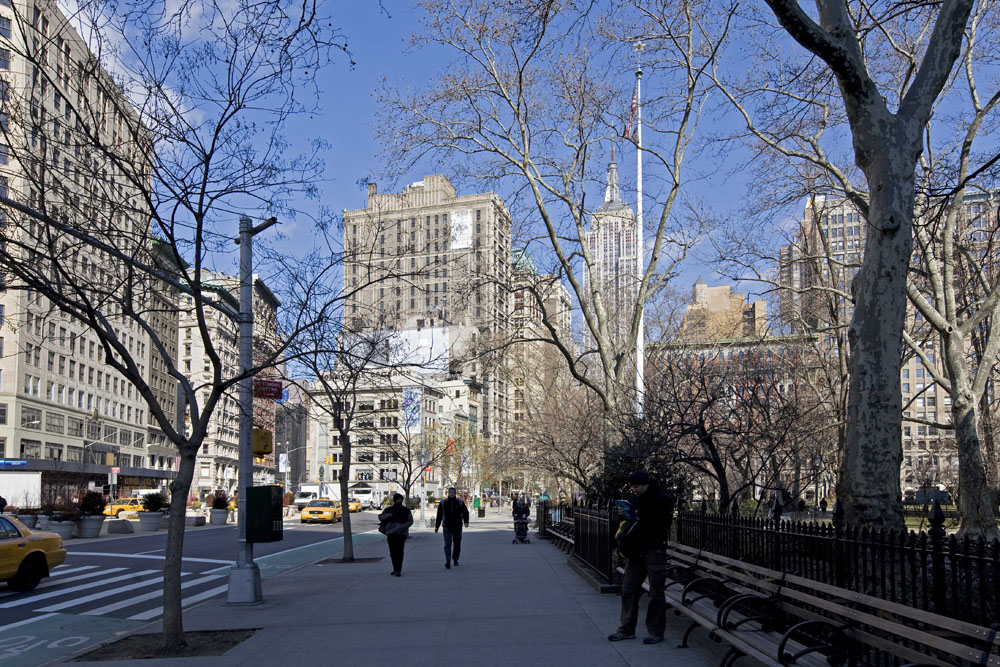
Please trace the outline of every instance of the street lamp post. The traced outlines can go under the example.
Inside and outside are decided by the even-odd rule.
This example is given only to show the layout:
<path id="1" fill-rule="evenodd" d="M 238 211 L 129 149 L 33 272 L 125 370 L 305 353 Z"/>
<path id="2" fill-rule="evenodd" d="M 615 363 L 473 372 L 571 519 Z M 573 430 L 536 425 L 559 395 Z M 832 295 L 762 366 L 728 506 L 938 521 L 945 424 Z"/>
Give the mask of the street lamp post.
<path id="1" fill-rule="evenodd" d="M 249 373 L 253 365 L 252 352 L 253 304 L 252 251 L 252 237 L 278 222 L 273 216 L 254 228 L 250 217 L 243 215 L 239 222 L 239 237 L 235 240 L 240 246 L 240 277 L 239 348 L 240 369 L 243 377 L 239 384 L 239 399 L 240 409 L 238 485 L 239 493 L 237 501 L 238 523 L 238 552 L 237 561 L 230 570 L 227 599 L 229 603 L 248 604 L 262 602 L 260 571 L 253 559 L 253 545 L 247 539 L 247 498 L 253 482 L 252 425 L 252 378 Z"/>

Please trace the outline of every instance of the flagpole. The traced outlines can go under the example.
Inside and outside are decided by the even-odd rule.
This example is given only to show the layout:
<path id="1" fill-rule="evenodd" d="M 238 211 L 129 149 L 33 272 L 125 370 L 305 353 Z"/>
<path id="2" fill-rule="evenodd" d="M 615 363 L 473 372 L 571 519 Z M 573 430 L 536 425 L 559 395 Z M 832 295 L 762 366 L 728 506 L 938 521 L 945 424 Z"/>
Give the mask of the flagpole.
<path id="1" fill-rule="evenodd" d="M 643 212 L 642 135 L 641 106 L 641 79 L 642 75 L 641 58 L 643 44 L 639 42 L 634 46 L 637 52 L 636 89 L 636 115 L 637 129 L 636 133 L 637 153 L 637 202 L 636 209 L 637 269 L 640 282 L 645 270 L 644 255 Z M 643 417 L 644 408 L 644 300 L 637 302 L 640 312 L 639 328 L 636 343 L 636 408 L 637 416 Z M 641 292 L 641 281 L 639 287 Z"/>

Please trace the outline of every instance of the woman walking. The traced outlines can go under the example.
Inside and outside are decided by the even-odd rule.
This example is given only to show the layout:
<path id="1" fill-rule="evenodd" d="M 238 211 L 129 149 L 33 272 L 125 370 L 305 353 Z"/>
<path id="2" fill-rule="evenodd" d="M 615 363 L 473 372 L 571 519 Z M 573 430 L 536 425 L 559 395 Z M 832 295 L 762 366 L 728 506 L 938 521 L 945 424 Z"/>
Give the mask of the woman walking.
<path id="1" fill-rule="evenodd" d="M 393 568 L 391 575 L 400 577 L 404 554 L 404 545 L 408 536 L 409 528 L 413 523 L 412 513 L 403 503 L 405 497 L 397 492 L 393 497 L 393 504 L 379 515 L 380 525 L 380 531 L 386 535 Z"/>

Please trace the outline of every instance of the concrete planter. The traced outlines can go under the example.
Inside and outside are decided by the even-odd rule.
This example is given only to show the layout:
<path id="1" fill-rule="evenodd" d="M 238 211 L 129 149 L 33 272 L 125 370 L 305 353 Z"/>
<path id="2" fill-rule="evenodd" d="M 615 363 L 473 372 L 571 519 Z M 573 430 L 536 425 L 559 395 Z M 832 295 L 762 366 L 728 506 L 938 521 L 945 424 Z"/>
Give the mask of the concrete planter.
<path id="1" fill-rule="evenodd" d="M 104 516 L 84 516 L 79 519 L 77 523 L 78 527 L 78 536 L 81 538 L 96 538 L 100 536 L 101 531 L 105 518 Z"/>
<path id="2" fill-rule="evenodd" d="M 47 531 L 50 519 L 49 515 L 38 515 L 36 518 L 36 529 L 42 531 Z"/>
<path id="3" fill-rule="evenodd" d="M 17 514 L 16 518 L 29 529 L 34 529 L 36 525 L 38 517 L 34 514 Z"/>
<path id="4" fill-rule="evenodd" d="M 225 509 L 210 509 L 210 521 L 211 525 L 226 525 L 228 518 L 229 510 Z"/>
<path id="5" fill-rule="evenodd" d="M 64 541 L 73 538 L 76 528 L 76 521 L 53 521 L 49 520 L 47 530 L 58 534 Z"/>
<path id="6" fill-rule="evenodd" d="M 140 532 L 150 532 L 160 530 L 163 518 L 163 514 L 159 512 L 138 512 L 139 522 L 139 528 Z"/>

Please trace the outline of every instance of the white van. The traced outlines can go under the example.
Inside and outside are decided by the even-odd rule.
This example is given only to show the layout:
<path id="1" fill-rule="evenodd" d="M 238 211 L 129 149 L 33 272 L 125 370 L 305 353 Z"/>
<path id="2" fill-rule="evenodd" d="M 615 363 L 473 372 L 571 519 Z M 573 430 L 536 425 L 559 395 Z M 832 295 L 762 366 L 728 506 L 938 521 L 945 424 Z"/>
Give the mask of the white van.
<path id="1" fill-rule="evenodd" d="M 357 498 L 361 503 L 362 509 L 370 509 L 376 506 L 374 499 L 373 489 L 369 488 L 355 488 L 349 490 L 352 497 Z"/>

